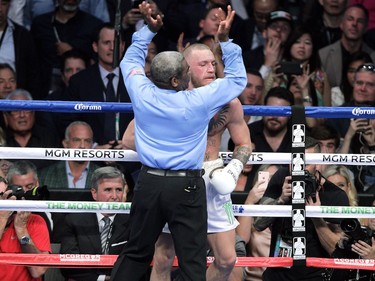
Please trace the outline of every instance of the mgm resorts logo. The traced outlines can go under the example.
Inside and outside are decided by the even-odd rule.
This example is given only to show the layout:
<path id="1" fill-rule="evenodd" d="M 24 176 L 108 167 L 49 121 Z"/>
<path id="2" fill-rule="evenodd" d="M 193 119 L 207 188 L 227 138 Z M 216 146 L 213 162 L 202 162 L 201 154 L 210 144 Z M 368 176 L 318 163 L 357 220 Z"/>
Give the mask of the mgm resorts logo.
<path id="1" fill-rule="evenodd" d="M 74 109 L 77 111 L 100 111 L 102 110 L 102 106 L 100 105 L 88 105 L 81 103 L 74 105 Z"/>
<path id="2" fill-rule="evenodd" d="M 375 109 L 363 109 L 358 107 L 354 107 L 356 108 L 353 108 L 352 113 L 354 116 L 360 116 L 366 114 L 370 115 L 374 115 L 375 113 Z"/>

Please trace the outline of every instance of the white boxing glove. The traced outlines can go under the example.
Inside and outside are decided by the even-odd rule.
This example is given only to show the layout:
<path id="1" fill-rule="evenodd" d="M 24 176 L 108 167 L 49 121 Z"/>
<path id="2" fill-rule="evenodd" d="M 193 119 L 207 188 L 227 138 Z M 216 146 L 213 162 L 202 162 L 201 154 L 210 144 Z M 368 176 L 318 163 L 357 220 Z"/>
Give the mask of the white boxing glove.
<path id="1" fill-rule="evenodd" d="M 237 159 L 232 159 L 227 165 L 225 168 L 218 170 L 214 170 L 210 176 L 210 183 L 212 184 L 219 194 L 224 195 L 231 193 L 235 188 L 237 183 L 238 178 L 243 168 L 243 165 L 241 161 Z"/>

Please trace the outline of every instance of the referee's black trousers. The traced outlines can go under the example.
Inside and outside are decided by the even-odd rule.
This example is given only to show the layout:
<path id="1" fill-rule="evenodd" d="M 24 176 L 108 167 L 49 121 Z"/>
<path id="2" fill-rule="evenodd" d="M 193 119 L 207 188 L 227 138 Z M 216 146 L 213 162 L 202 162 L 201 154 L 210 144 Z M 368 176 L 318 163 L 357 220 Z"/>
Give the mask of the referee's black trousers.
<path id="1" fill-rule="evenodd" d="M 130 214 L 130 236 L 112 271 L 111 281 L 138 281 L 148 269 L 153 257 L 155 244 L 166 222 L 168 223 L 173 239 L 181 273 L 181 280 L 192 281 L 204 281 L 206 272 L 207 215 L 205 184 L 201 176 L 160 176 L 151 174 L 142 168 L 135 189 Z"/>

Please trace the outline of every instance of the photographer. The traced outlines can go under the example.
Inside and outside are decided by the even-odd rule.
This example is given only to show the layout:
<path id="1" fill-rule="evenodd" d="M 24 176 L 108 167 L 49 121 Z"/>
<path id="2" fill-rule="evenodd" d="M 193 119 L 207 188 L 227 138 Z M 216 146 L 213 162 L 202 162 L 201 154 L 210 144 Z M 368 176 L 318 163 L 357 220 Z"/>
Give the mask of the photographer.
<path id="1" fill-rule="evenodd" d="M 16 197 L 17 200 L 25 199 L 28 200 L 44 200 L 48 199 L 48 192 L 47 187 L 39 185 L 39 180 L 36 167 L 31 161 L 25 160 L 19 160 L 14 162 L 9 170 L 7 176 L 7 181 L 9 185 L 9 189 L 12 189 L 13 193 Z M 39 212 L 34 214 L 40 215 L 45 221 L 51 238 L 52 228 L 50 219 L 47 213 Z"/>
<path id="2" fill-rule="evenodd" d="M 12 212 L 14 211 L 0 211 L 0 253 L 24 253 L 47 254 L 52 251 L 51 250 L 47 226 L 43 219 L 39 216 L 26 211 Z M 46 267 L 34 266 L 27 267 L 25 266 L 17 266 L 5 264 L 0 264 L 0 280 L 8 280 L 37 281 L 42 280 L 42 277 L 47 269 Z M 7 182 L 4 178 L 0 177 L 0 200 L 14 200 L 17 198 L 12 195 L 12 190 L 7 190 L 8 186 Z"/>
<path id="3" fill-rule="evenodd" d="M 326 220 L 318 218 L 314 219 L 307 218 L 305 222 L 306 234 L 306 256 L 311 257 L 329 257 L 334 250 L 337 242 L 342 236 L 342 232 L 339 226 L 340 221 L 335 219 L 328 219 Z M 315 164 L 310 164 L 306 166 L 306 196 L 308 205 L 341 206 L 348 206 L 348 199 L 344 191 L 325 179 L 317 172 L 317 168 Z M 270 256 L 278 256 L 277 245 L 283 244 L 283 253 L 292 253 L 292 218 L 272 218 L 258 217 L 255 221 L 254 226 L 259 232 L 272 225 L 271 232 L 271 239 Z M 271 205 L 290 205 L 292 192 L 290 171 L 286 168 L 280 168 L 271 179 L 260 203 Z M 300 266 L 296 266 L 291 268 L 267 268 L 263 275 L 263 280 L 267 281 L 270 280 L 300 280 L 319 281 L 323 280 L 322 274 L 324 274 L 325 269 Z M 320 151 L 317 141 L 310 137 L 306 137 L 305 149 L 306 153 L 317 153 Z M 317 174 L 317 178 L 312 176 Z"/>

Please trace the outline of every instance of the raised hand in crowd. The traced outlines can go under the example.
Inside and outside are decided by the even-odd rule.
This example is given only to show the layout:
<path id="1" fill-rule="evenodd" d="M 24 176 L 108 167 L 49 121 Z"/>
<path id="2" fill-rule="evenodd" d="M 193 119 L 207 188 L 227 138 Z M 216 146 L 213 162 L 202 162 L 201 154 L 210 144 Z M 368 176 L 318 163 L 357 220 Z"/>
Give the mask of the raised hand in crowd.
<path id="1" fill-rule="evenodd" d="M 267 187 L 266 182 L 265 180 L 258 180 L 252 188 L 248 194 L 248 195 L 244 204 L 254 204 L 258 203 L 263 196 Z"/>
<path id="2" fill-rule="evenodd" d="M 309 74 L 310 72 L 310 68 L 309 64 L 305 64 L 303 67 L 303 73 L 300 75 L 292 75 L 292 78 L 296 81 L 298 86 L 301 90 L 302 92 L 302 96 L 300 97 L 296 97 L 295 95 L 295 102 L 298 103 L 297 100 L 298 98 L 302 99 L 300 101 L 301 105 L 305 100 L 305 98 L 309 98 L 310 97 L 309 88 L 309 82 L 314 73 Z M 310 104 L 311 106 L 311 101 Z"/>
<path id="3" fill-rule="evenodd" d="M 183 52 L 186 48 L 190 46 L 190 42 L 188 42 L 184 45 L 183 46 L 184 35 L 183 31 L 179 36 L 177 42 L 177 51 L 181 53 L 183 53 Z"/>
<path id="4" fill-rule="evenodd" d="M 362 135 L 366 141 L 370 145 L 374 145 L 375 141 L 374 140 L 374 129 L 370 121 L 369 123 L 369 119 L 360 118 L 356 119 L 352 118 L 354 119 L 351 119 L 349 127 L 345 135 L 344 140 L 340 152 L 345 154 L 350 152 L 350 147 L 353 137 L 358 133 L 362 133 Z"/>
<path id="5" fill-rule="evenodd" d="M 132 25 L 135 25 L 138 21 L 143 19 L 143 17 L 141 13 L 140 12 L 139 8 L 132 8 L 123 16 L 122 21 L 122 26 L 126 28 Z"/>
<path id="6" fill-rule="evenodd" d="M 264 56 L 265 58 L 264 65 L 270 67 L 274 67 L 280 61 L 281 53 L 281 39 L 277 37 L 270 37 L 267 41 L 264 50 Z"/>

